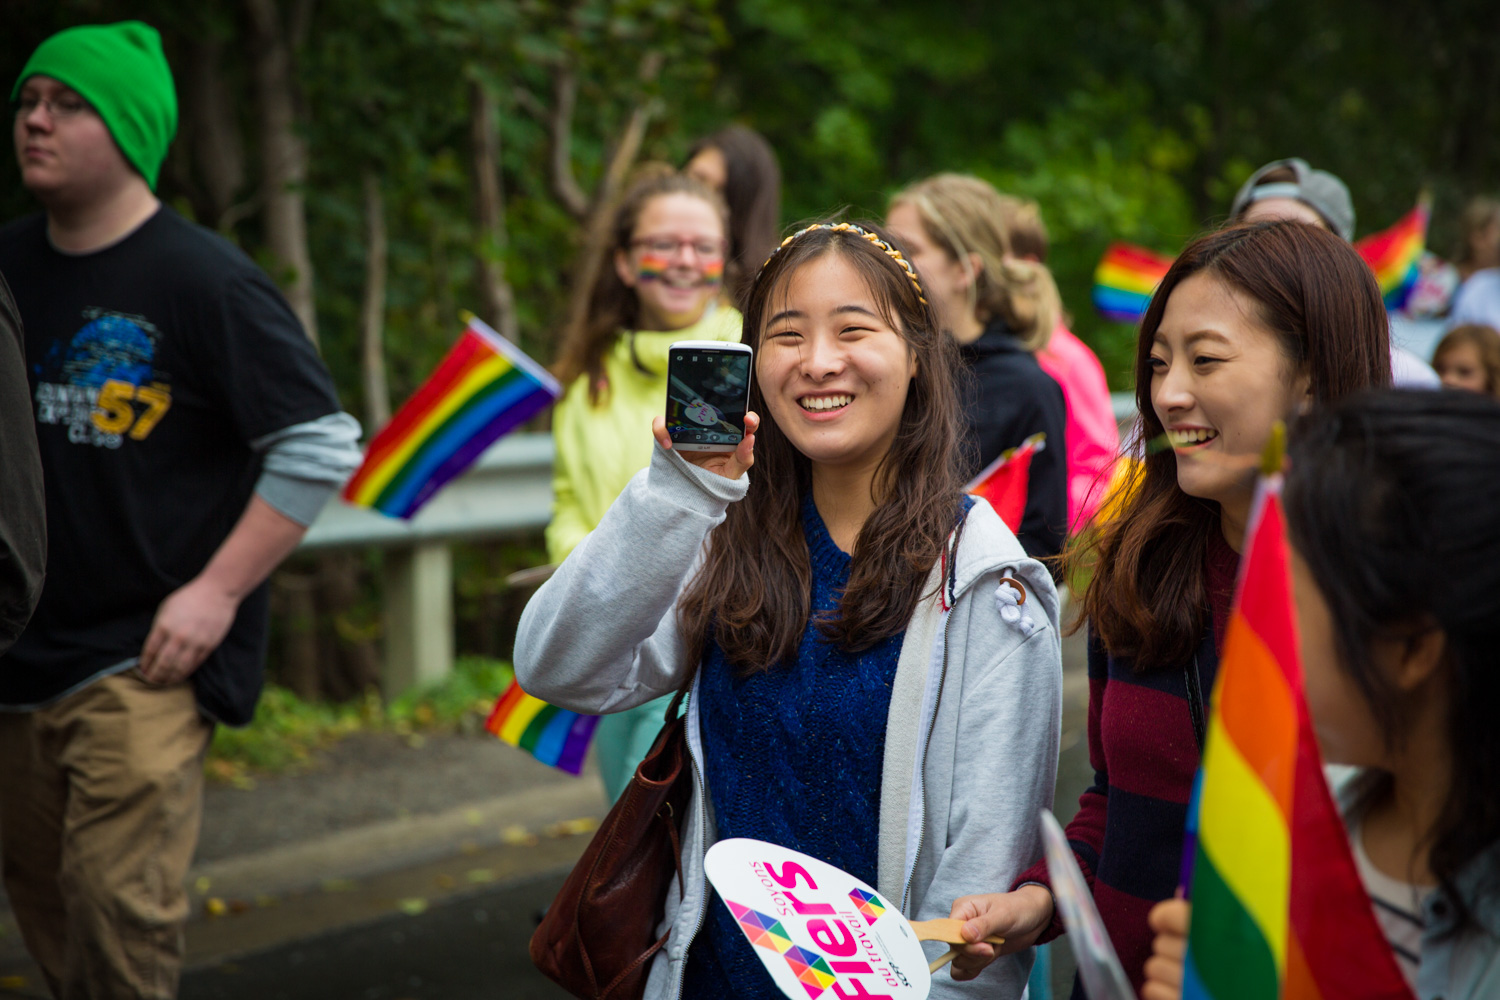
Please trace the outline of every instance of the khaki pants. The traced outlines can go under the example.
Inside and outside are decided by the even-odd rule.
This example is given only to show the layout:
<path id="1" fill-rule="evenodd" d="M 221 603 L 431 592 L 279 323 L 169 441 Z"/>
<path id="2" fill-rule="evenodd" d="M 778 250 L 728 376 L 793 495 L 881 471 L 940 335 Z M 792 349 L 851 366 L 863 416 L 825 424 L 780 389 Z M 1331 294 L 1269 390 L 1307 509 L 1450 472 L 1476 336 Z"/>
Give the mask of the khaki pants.
<path id="1" fill-rule="evenodd" d="M 55 996 L 67 1000 L 87 998 L 174 998 L 184 954 L 183 928 L 189 909 L 183 883 L 197 843 L 202 813 L 203 759 L 213 727 L 198 714 L 190 682 L 160 688 L 145 683 L 134 670 L 101 679 L 53 704 L 31 713 L 0 713 L 0 858 L 6 890 L 26 943 Z"/>

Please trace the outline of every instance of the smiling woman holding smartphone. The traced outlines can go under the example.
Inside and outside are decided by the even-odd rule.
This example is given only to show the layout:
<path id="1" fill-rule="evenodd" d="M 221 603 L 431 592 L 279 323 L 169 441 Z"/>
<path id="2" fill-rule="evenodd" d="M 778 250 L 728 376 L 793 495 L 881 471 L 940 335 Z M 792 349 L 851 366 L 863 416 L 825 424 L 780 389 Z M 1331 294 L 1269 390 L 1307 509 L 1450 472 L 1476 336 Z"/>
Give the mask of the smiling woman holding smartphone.
<path id="1" fill-rule="evenodd" d="M 955 345 L 940 330 L 914 271 L 878 229 L 841 223 L 810 226 L 786 241 L 757 276 L 747 301 L 743 341 L 755 351 L 745 438 L 730 452 L 685 451 L 673 444 L 659 415 L 652 461 L 529 604 L 517 634 L 516 671 L 525 690 L 579 712 L 615 712 L 691 685 L 685 711 L 695 794 L 682 828 L 683 880 L 668 890 L 665 924 L 672 933 L 652 965 L 646 997 L 781 997 L 731 915 L 704 882 L 703 853 L 719 838 L 752 837 L 803 851 L 875 885 L 911 918 L 948 917 L 962 895 L 1009 882 L 1040 849 L 1035 816 L 1051 801 L 1060 728 L 1061 670 L 1054 583 L 988 505 L 961 493 Z M 1017 998 L 1026 986 L 1029 952 L 999 959 L 983 973 L 992 997 Z M 939 974 L 932 996 L 960 996 L 956 981 Z M 990 945 L 972 945 L 957 965 L 991 957 Z"/>
<path id="2" fill-rule="evenodd" d="M 648 464 L 651 453 L 650 419 L 660 412 L 666 388 L 669 344 L 682 340 L 731 342 L 739 339 L 741 316 L 734 308 L 720 304 L 727 248 L 727 210 L 717 194 L 691 178 L 665 172 L 639 180 L 626 194 L 615 214 L 612 241 L 590 294 L 590 309 L 579 324 L 565 332 L 562 352 L 554 371 L 568 390 L 552 414 L 555 448 L 553 516 L 545 534 L 550 563 L 559 563 L 591 531 L 633 475 Z M 594 742 L 609 800 L 617 799 L 660 728 L 666 708 L 664 699 L 600 721 Z"/>

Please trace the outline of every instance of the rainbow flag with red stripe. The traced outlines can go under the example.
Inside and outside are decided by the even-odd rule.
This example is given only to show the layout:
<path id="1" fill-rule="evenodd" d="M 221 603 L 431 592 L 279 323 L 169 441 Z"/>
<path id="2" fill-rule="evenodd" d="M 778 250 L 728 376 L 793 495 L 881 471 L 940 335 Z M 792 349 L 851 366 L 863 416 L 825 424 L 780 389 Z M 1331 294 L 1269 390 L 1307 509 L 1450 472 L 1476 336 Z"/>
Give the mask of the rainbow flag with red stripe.
<path id="1" fill-rule="evenodd" d="M 1263 481 L 1213 696 L 1205 748 L 1189 823 L 1192 913 L 1182 997 L 1191 1000 L 1411 1000 L 1411 992 L 1376 921 L 1373 907 L 1355 868 L 1345 827 L 1328 789 L 1304 698 L 1278 474 Z"/>
<path id="2" fill-rule="evenodd" d="M 583 715 L 551 705 L 524 692 L 514 679 L 488 717 L 484 727 L 503 741 L 527 751 L 540 761 L 575 775 L 581 772 L 585 755 L 598 722 L 598 716 Z"/>
<path id="3" fill-rule="evenodd" d="M 1358 240 L 1353 245 L 1373 270 L 1388 310 L 1395 311 L 1404 307 L 1419 276 L 1419 261 L 1424 250 L 1430 217 L 1430 204 L 1425 194 L 1415 207 L 1391 227 Z"/>
<path id="4" fill-rule="evenodd" d="M 409 519 L 447 483 L 467 469 L 496 440 L 560 399 L 563 389 L 554 377 L 476 317 L 470 317 L 463 335 L 421 387 L 370 442 L 363 463 L 344 488 L 343 498 L 352 504 L 374 508 L 389 516 Z"/>
<path id="5" fill-rule="evenodd" d="M 1126 323 L 1137 323 L 1148 306 L 1151 297 L 1173 262 L 1173 258 L 1163 256 L 1145 248 L 1117 241 L 1107 249 L 1095 271 L 1092 297 L 1096 310 L 1107 320 Z"/>

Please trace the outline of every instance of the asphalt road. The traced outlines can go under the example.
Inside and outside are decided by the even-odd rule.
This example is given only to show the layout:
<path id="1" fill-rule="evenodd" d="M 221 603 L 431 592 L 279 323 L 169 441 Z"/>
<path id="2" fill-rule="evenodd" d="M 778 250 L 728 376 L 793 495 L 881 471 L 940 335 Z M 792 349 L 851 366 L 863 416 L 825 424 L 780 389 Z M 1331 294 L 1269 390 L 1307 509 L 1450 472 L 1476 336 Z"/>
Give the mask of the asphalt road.
<path id="1" fill-rule="evenodd" d="M 557 873 L 446 901 L 415 917 L 401 914 L 289 944 L 259 954 L 191 972 L 184 980 L 180 1000 L 447 1000 L 566 1000 L 567 994 L 535 971 L 524 949 L 535 923 L 534 914 L 550 902 L 564 877 Z"/>

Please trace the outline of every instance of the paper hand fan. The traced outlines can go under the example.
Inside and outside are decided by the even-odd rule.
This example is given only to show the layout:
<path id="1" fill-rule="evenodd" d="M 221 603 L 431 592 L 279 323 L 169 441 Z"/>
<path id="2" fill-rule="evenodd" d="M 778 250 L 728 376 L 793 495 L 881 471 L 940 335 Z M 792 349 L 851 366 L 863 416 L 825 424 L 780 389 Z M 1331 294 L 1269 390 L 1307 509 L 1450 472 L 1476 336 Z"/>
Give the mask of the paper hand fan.
<path id="1" fill-rule="evenodd" d="M 898 908 L 873 888 L 843 870 L 799 852 L 762 841 L 738 837 L 714 844 L 705 857 L 706 874 L 779 989 L 792 1000 L 835 1000 L 839 997 L 885 997 L 891 1000 L 919 1000 L 928 996 L 933 972 L 956 954 L 956 950 L 929 964 L 919 942 L 929 940 L 961 944 L 959 920 L 907 921 Z"/>

